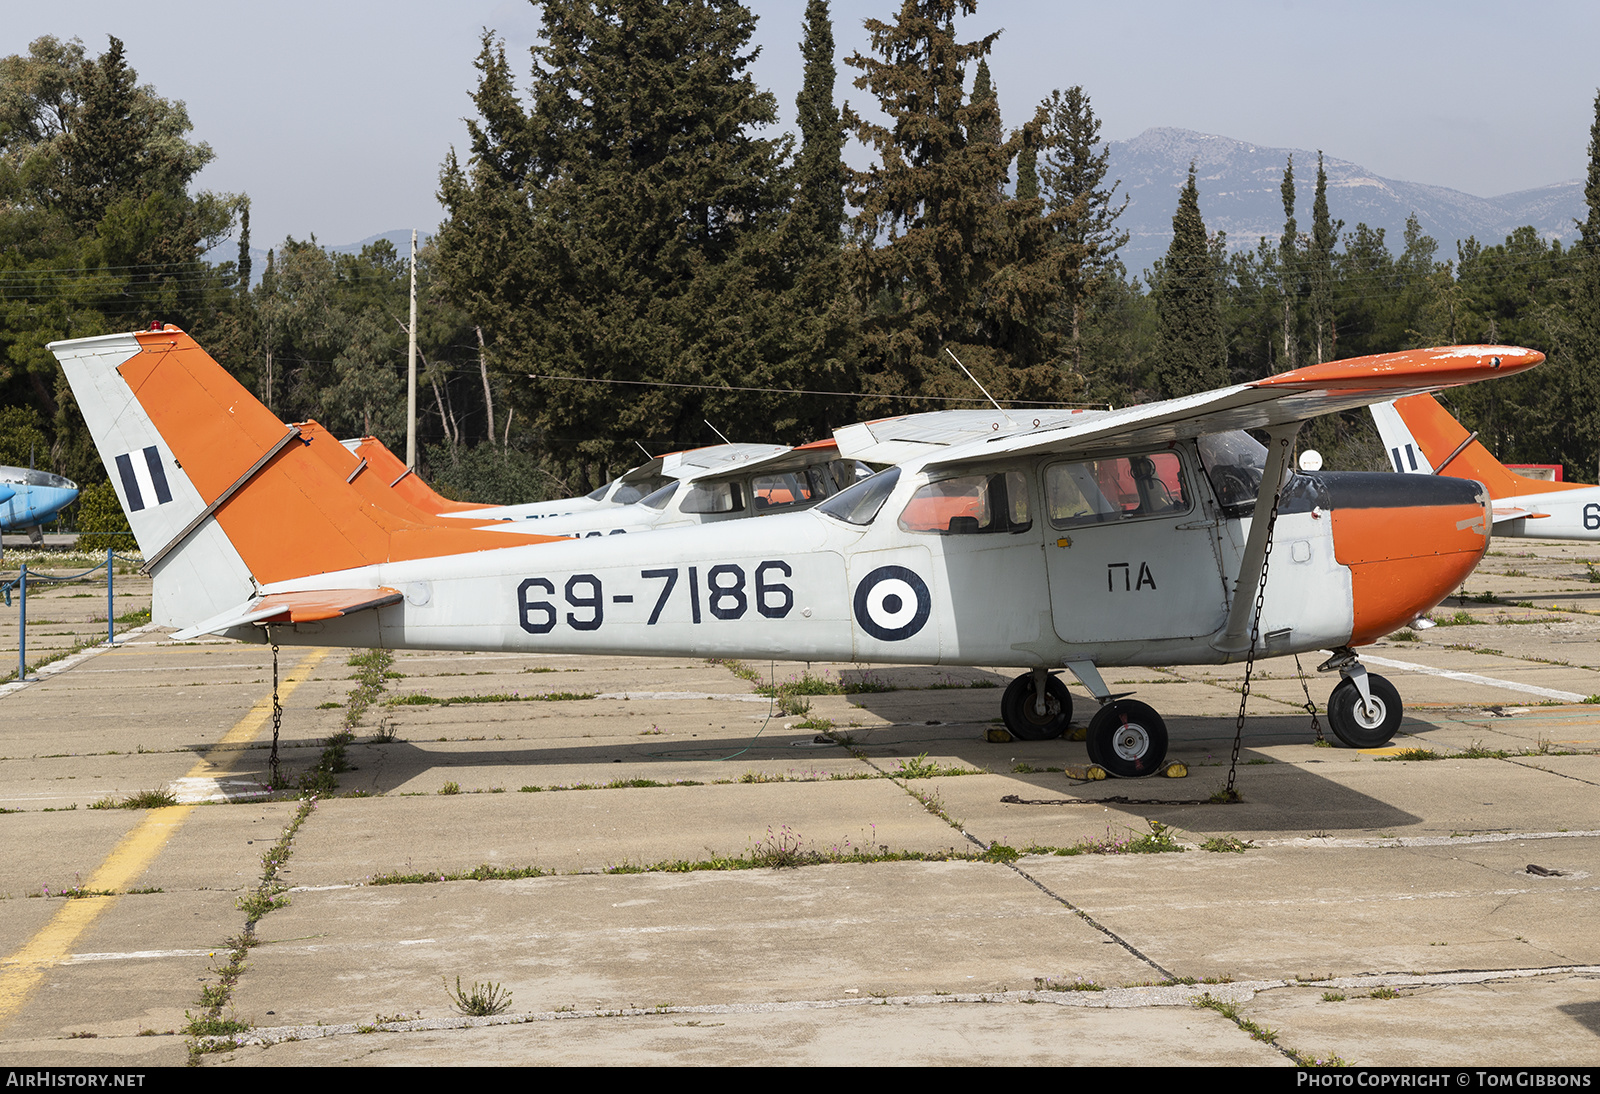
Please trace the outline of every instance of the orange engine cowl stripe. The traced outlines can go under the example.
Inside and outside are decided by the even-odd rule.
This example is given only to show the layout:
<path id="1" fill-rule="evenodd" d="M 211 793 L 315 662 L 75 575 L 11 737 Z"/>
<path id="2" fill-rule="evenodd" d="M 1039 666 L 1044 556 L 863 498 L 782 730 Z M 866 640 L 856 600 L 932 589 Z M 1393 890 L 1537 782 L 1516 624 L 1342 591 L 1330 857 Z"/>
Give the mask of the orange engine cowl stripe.
<path id="1" fill-rule="evenodd" d="M 1333 510 L 1332 527 L 1336 560 L 1349 568 L 1352 576 L 1353 627 L 1349 645 L 1370 643 L 1403 626 L 1437 605 L 1466 579 L 1486 551 L 1492 517 L 1486 505 L 1447 505 Z"/>

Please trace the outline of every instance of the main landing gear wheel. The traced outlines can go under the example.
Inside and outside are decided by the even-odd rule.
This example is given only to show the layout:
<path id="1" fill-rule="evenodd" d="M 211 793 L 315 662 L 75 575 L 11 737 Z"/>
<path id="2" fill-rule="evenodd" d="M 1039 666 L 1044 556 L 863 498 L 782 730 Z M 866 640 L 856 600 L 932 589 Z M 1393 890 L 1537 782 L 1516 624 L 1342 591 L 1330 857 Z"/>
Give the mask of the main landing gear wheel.
<path id="1" fill-rule="evenodd" d="M 1360 692 L 1352 680 L 1345 678 L 1334 688 L 1329 698 L 1327 712 L 1330 725 L 1334 733 L 1346 746 L 1359 749 L 1380 747 L 1390 741 L 1400 726 L 1403 707 L 1398 691 L 1386 678 L 1369 673 L 1366 677 L 1372 700 L 1371 708 L 1363 709 Z"/>
<path id="2" fill-rule="evenodd" d="M 1156 773 L 1165 757 L 1168 744 L 1167 730 L 1161 717 L 1149 706 L 1133 700 L 1117 700 L 1102 705 L 1090 722 L 1086 739 L 1091 762 L 1098 764 L 1112 775 L 1126 778 L 1147 776 Z"/>
<path id="3" fill-rule="evenodd" d="M 1069 726 L 1072 710 L 1072 699 L 1066 685 L 1054 676 L 1047 677 L 1045 712 L 1041 715 L 1036 708 L 1036 690 L 1033 673 L 1024 673 L 1013 680 L 1006 689 L 1001 700 L 1001 711 L 1004 724 L 1013 737 L 1020 740 L 1045 740 L 1061 737 Z"/>

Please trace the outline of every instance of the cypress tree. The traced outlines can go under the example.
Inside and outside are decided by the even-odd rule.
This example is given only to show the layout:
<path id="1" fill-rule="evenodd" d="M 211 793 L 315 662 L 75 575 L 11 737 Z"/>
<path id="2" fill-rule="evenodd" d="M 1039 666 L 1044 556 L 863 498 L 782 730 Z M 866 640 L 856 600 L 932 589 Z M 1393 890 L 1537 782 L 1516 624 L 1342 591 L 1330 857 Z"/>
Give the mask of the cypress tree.
<path id="1" fill-rule="evenodd" d="M 1282 300 L 1282 365 L 1286 371 L 1298 367 L 1298 344 L 1296 314 L 1296 302 L 1300 288 L 1300 249 L 1295 212 L 1296 197 L 1292 153 L 1288 158 L 1280 189 L 1285 216 L 1285 225 L 1279 244 L 1278 263 L 1279 289 Z"/>
<path id="2" fill-rule="evenodd" d="M 1224 386 L 1229 381 L 1221 313 L 1217 259 L 1208 243 L 1206 230 L 1199 208 L 1195 167 L 1192 163 L 1173 220 L 1173 235 L 1156 290 L 1156 302 L 1161 331 L 1160 350 L 1154 373 L 1161 396 L 1172 398 Z"/>
<path id="3" fill-rule="evenodd" d="M 241 298 L 248 298 L 252 271 L 252 262 L 250 254 L 250 204 L 247 196 L 239 201 L 240 219 L 240 235 L 238 248 L 237 277 L 237 286 Z"/>
<path id="4" fill-rule="evenodd" d="M 1309 292 L 1309 303 L 1314 334 L 1314 351 L 1317 364 L 1337 357 L 1337 336 L 1333 303 L 1333 252 L 1343 222 L 1330 220 L 1326 194 L 1326 178 L 1322 154 L 1319 150 L 1317 177 L 1313 211 L 1313 227 L 1306 255 L 1306 270 Z"/>
<path id="5" fill-rule="evenodd" d="M 796 102 L 802 146 L 796 164 L 797 186 L 794 217 L 800 236 L 798 244 L 812 253 L 835 251 L 841 242 L 845 208 L 842 154 L 844 132 L 833 95 L 836 72 L 834 61 L 834 42 L 828 0 L 808 0 L 801 49 L 804 62 L 804 81 Z"/>
<path id="6" fill-rule="evenodd" d="M 970 101 L 974 111 L 967 135 L 970 143 L 999 149 L 1002 143 L 1003 127 L 998 106 L 998 98 L 986 59 L 979 61 L 974 79 Z M 1005 198 L 1003 187 L 1006 180 L 1004 174 L 993 182 L 988 198 L 997 203 Z"/>
<path id="7" fill-rule="evenodd" d="M 1025 143 L 1018 155 L 1017 164 L 1018 177 L 1015 192 L 1018 200 L 1032 200 L 1040 197 L 1040 184 L 1038 172 L 1038 153 L 1032 143 Z"/>

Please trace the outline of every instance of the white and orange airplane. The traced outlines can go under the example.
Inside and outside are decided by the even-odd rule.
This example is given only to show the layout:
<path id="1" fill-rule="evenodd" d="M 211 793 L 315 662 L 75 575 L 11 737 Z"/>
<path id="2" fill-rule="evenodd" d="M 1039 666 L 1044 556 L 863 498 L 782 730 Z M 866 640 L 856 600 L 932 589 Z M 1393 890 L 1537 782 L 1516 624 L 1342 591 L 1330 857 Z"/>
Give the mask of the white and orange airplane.
<path id="1" fill-rule="evenodd" d="M 812 506 L 871 472 L 863 464 L 839 458 L 837 443 L 831 438 L 800 446 L 728 443 L 654 457 L 585 496 L 511 505 L 486 505 L 445 500 L 374 437 L 341 442 L 369 468 L 412 505 L 443 516 L 512 522 L 536 520 L 541 534 L 589 537 L 774 514 Z M 528 531 L 515 526 L 500 530 Z"/>
<path id="2" fill-rule="evenodd" d="M 1530 478 L 1504 466 L 1430 395 L 1421 394 L 1369 406 L 1394 469 L 1399 473 L 1469 478 L 1484 484 L 1493 503 L 1493 536 L 1586 541 L 1600 540 L 1600 486 Z"/>
<path id="3" fill-rule="evenodd" d="M 1423 350 L 1317 365 L 1246 384 L 1117 411 L 906 416 L 839 431 L 846 458 L 896 453 L 900 463 L 805 510 L 746 520 L 578 540 L 504 531 L 381 504 L 346 467 L 356 456 L 316 431 L 278 421 L 184 333 L 174 328 L 53 343 L 154 577 L 154 619 L 187 635 L 221 633 L 247 640 L 356 647 L 674 655 L 1021 667 L 1000 702 L 1006 725 L 1020 738 L 1059 737 L 1071 719 L 1071 695 L 1053 673 L 1070 670 L 1100 704 L 1087 729 L 1089 757 L 1119 776 L 1148 775 L 1163 766 L 1168 734 L 1159 713 L 1106 687 L 1103 666 L 1207 664 L 1332 649 L 1323 669 L 1342 675 L 1329 700 L 1329 723 L 1346 744 L 1367 748 L 1389 740 L 1403 708 L 1395 687 L 1364 670 L 1354 649 L 1408 623 L 1454 590 L 1486 551 L 1491 511 L 1483 487 L 1462 479 L 1351 473 L 1291 474 L 1291 441 L 1307 418 L 1402 395 L 1511 374 L 1543 360 L 1534 351 L 1489 345 Z M 138 468 L 160 468 L 164 488 L 145 490 Z M 1270 445 L 1256 443 L 1244 429 L 1264 429 Z"/>

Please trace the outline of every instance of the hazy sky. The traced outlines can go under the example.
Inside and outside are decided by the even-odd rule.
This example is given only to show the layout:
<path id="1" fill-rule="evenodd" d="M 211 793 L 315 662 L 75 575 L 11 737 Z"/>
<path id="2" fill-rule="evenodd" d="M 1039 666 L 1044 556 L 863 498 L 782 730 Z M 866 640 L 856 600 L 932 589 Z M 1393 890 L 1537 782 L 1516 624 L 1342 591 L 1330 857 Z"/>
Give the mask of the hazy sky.
<path id="1" fill-rule="evenodd" d="M 1600 69 L 1600 4 L 1570 0 L 1531 0 L 1518 4 L 1480 0 L 1251 0 L 1088 3 L 987 0 L 961 27 L 968 38 L 1003 28 L 991 60 L 1006 123 L 1019 124 L 1051 89 L 1082 84 L 1112 139 L 1129 138 L 1152 126 L 1180 126 L 1269 146 L 1317 149 L 1364 165 L 1377 174 L 1490 196 L 1582 176 Z M 141 81 L 188 105 L 197 139 L 211 143 L 217 158 L 198 180 L 204 189 L 251 194 L 253 243 L 268 247 L 288 234 L 338 245 L 399 228 L 431 229 L 442 216 L 435 197 L 439 165 L 452 145 L 463 149 L 481 27 L 503 34 L 515 70 L 524 73 L 539 24 L 537 10 L 523 0 L 385 0 L 284 0 L 261 6 L 194 0 L 54 0 L 53 4 L 0 0 L 0 55 L 22 52 L 40 34 L 79 38 L 97 55 L 112 33 L 121 38 Z M 792 127 L 804 0 L 757 0 L 757 82 L 778 96 L 783 126 Z M 890 17 L 893 0 L 833 5 L 840 72 L 835 99 L 867 105 L 841 58 L 868 46 L 862 19 Z"/>

